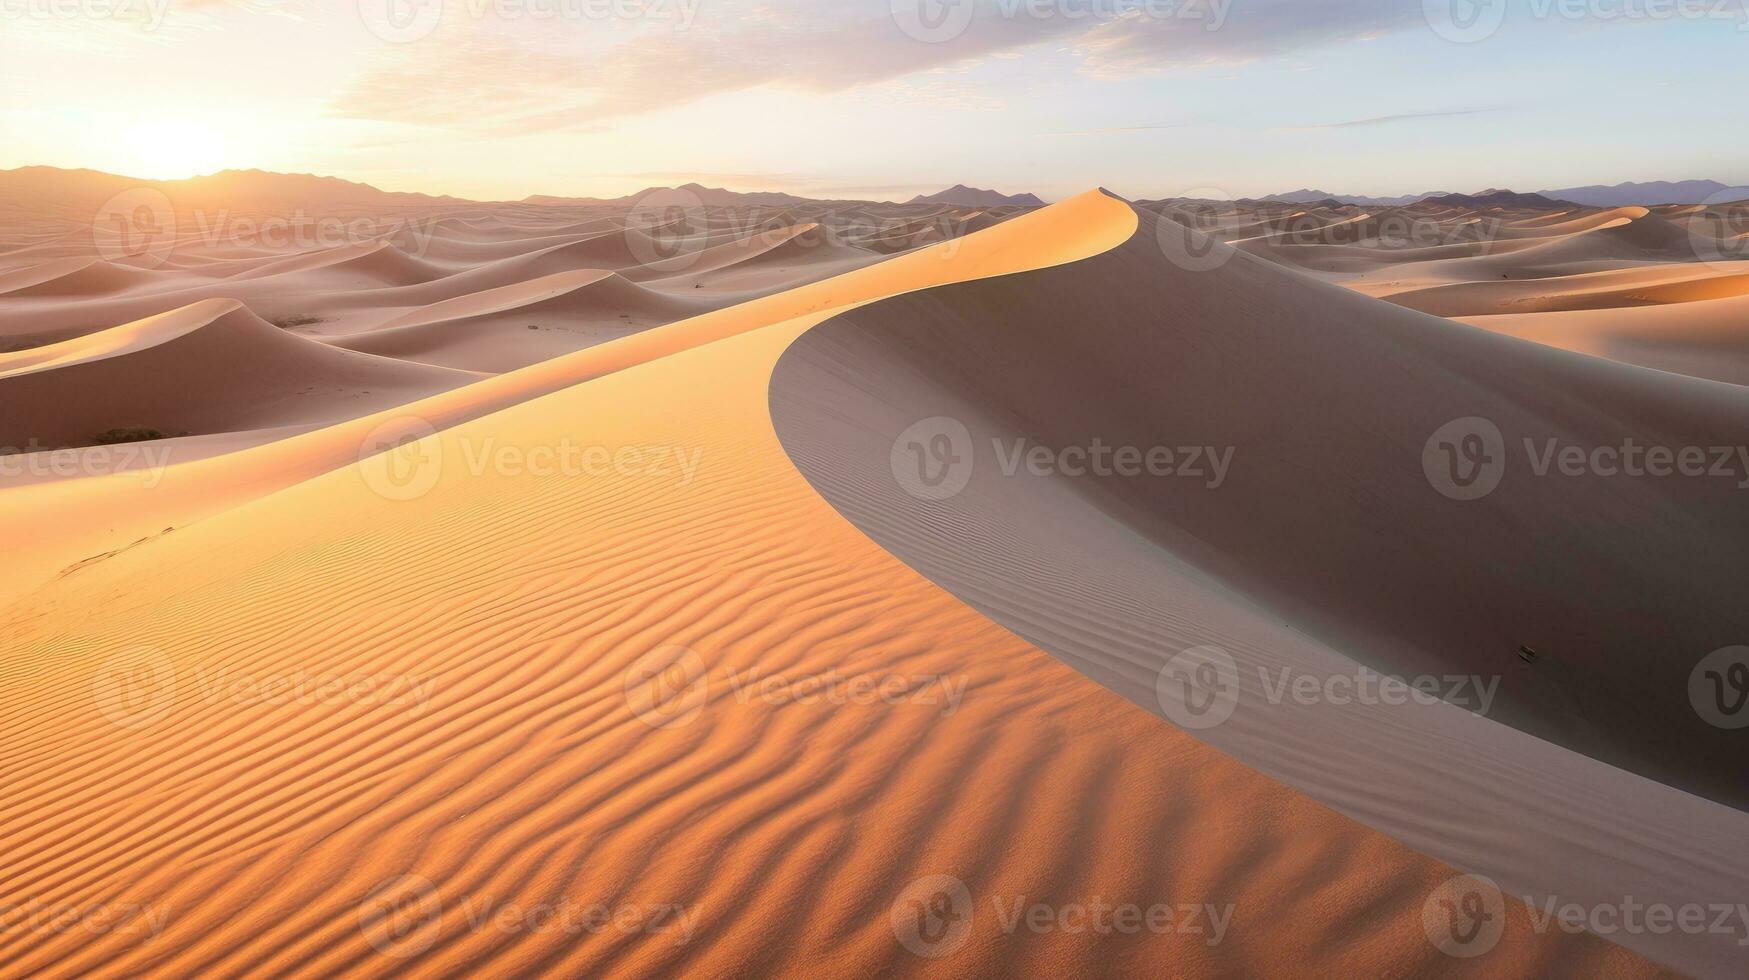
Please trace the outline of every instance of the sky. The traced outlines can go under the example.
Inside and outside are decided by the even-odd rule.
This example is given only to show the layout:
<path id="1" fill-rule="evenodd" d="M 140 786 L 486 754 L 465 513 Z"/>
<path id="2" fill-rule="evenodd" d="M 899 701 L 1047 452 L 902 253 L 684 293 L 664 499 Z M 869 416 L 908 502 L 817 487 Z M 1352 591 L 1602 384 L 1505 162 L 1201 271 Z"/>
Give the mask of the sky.
<path id="1" fill-rule="evenodd" d="M 687 183 L 825 197 L 900 199 L 960 182 L 1056 199 L 1101 185 L 1129 198 L 1256 196 L 1308 187 L 1341 194 L 1401 194 L 1503 187 L 1529 191 L 1629 180 L 1711 179 L 1749 185 L 1749 0 L 0 0 L 0 169 L 41 163 L 165 179 L 245 167 L 340 176 L 390 189 L 505 200 L 536 194 L 619 196 L 648 186 Z"/>

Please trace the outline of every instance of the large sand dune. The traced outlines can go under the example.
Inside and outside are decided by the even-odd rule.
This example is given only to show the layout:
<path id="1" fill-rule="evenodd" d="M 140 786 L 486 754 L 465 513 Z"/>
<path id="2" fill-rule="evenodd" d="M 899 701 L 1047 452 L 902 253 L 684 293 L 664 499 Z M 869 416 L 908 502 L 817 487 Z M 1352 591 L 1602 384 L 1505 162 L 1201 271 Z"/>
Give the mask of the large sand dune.
<path id="1" fill-rule="evenodd" d="M 1744 441 L 1742 389 L 1558 351 L 1406 310 L 1233 251 L 1211 272 L 1172 266 L 1153 213 L 1095 191 L 1041 211 L 869 205 L 694 209 L 675 224 L 612 205 L 365 204 L 369 233 L 345 242 L 215 240 L 179 215 L 172 244 L 146 262 L 62 214 L 22 210 L 0 234 L 0 419 L 19 446 L 81 444 L 114 425 L 162 428 L 164 457 L 110 458 L 101 447 L 0 458 L 0 531 L 9 542 L 0 607 L 0 909 L 134 909 L 122 924 L 0 929 L 0 972 L 9 975 L 1005 975 L 1728 976 L 1745 962 L 1716 935 L 1600 936 L 1551 924 L 1536 903 L 1633 893 L 1704 903 L 1742 896 L 1743 799 L 1729 734 L 1699 727 L 1667 687 L 1692 645 L 1740 630 L 1740 508 L 1716 488 L 1514 482 L 1469 509 L 1434 494 L 1421 474 L 1421 442 L 1443 418 L 1489 413 L 1510 433 Z M 973 485 L 954 508 L 919 508 L 880 482 L 896 423 L 919 410 L 1050 443 L 1192 438 L 1241 448 L 1220 492 L 1048 480 Z M 1196 641 L 1307 672 L 1459 670 L 1507 677 L 1488 720 L 1443 702 L 1399 710 L 1245 710 L 1219 733 L 1181 731 L 1148 696 L 1162 644 Z M 1377 215 L 1314 214 L 1339 242 L 1303 245 L 1284 221 L 1234 211 L 1221 222 L 1278 262 L 1305 248 L 1345 249 L 1371 285 L 1395 274 Z M 1505 894 L 1482 918 L 1500 937 L 1471 959 L 1435 944 L 1460 870 L 1494 874 Z M 1166 909 L 1165 926 L 1111 934 L 1014 916 L 1030 907 Z M 1574 267 L 1609 222 L 1568 215 L 1511 244 Z M 1663 262 L 1667 229 L 1653 225 L 1594 256 L 1622 267 Z M 1445 281 L 1406 262 L 1408 289 Z M 1548 654 L 1532 667 L 1514 657 L 1527 638 Z"/>

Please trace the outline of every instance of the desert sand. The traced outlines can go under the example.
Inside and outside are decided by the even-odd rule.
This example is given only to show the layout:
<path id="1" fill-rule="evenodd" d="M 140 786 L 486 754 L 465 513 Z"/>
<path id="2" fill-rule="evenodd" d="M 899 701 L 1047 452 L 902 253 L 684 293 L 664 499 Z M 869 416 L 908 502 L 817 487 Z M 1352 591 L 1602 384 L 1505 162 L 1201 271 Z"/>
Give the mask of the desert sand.
<path id="1" fill-rule="evenodd" d="M 1181 203 L 1129 203 L 1097 189 L 1043 209 L 852 205 L 695 209 L 677 218 L 600 205 L 336 202 L 349 241 L 215 239 L 180 213 L 142 249 L 90 227 L 88 199 L 57 185 L 59 207 L 9 200 L 0 212 L 0 407 L 0 520 L 10 559 L 0 570 L 0 910 L 0 972 L 9 975 L 1026 975 L 1739 976 L 1746 960 L 1730 935 L 1597 935 L 1548 922 L 1542 901 L 1740 902 L 1749 884 L 1740 743 L 1693 715 L 1684 686 L 1695 656 L 1744 637 L 1741 491 L 1711 483 L 1508 482 L 1489 499 L 1460 505 L 1427 487 L 1422 444 L 1444 419 L 1487 414 L 1512 436 L 1550 430 L 1574 439 L 1749 443 L 1744 392 L 1706 350 L 1741 356 L 1736 269 L 1680 257 L 1694 214 L 1616 208 L 1569 214 L 1433 214 L 1443 239 L 1397 248 L 1374 214 L 1208 207 L 1194 220 L 1222 240 L 1175 252 Z M 1224 485 L 1005 477 L 984 465 L 951 500 L 919 500 L 893 481 L 894 437 L 929 416 L 957 417 L 980 438 L 1234 447 Z M 1156 681 L 1172 653 L 1215 643 L 1241 662 L 1316 674 L 1462 672 L 1501 680 L 1485 718 L 1452 704 L 1270 706 L 1251 685 L 1229 725 L 1181 729 Z M 1498 883 L 1497 942 L 1453 956 L 1434 941 L 1460 873 Z M 1029 907 L 1168 909 L 1170 927 L 1123 933 L 1015 919 Z M 163 438 L 107 446 L 106 433 L 131 427 Z M 1658 312 L 1664 320 L 1545 320 Z"/>

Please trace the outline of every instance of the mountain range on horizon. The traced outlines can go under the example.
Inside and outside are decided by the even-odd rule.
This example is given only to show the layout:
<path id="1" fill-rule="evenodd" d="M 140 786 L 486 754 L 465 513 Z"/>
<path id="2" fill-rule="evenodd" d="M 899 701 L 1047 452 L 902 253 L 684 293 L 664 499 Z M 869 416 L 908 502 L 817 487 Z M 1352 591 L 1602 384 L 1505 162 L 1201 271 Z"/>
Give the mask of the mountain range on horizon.
<path id="1" fill-rule="evenodd" d="M 1536 191 L 1539 196 L 1589 207 L 1647 206 L 1669 204 L 1700 204 L 1733 187 L 1715 180 L 1684 180 L 1680 181 L 1625 182 L 1614 185 L 1593 185 Z M 1433 198 L 1468 197 L 1486 197 L 1511 192 L 1495 187 L 1467 195 L 1445 190 L 1391 197 L 1335 194 L 1321 190 L 1303 188 L 1298 190 L 1260 198 L 1284 203 L 1307 204 L 1331 200 L 1350 205 L 1386 207 L 1404 206 Z M 1749 188 L 1738 188 L 1742 198 L 1749 198 Z"/>
<path id="2" fill-rule="evenodd" d="M 257 170 L 229 170 L 178 180 L 147 180 L 88 169 L 29 166 L 0 172 L 0 205 L 47 202 L 70 208 L 94 208 L 130 189 L 157 189 L 176 201 L 207 207 L 236 207 L 290 210 L 313 207 L 496 203 L 452 196 L 382 190 L 369 184 L 336 177 Z M 1437 198 L 1454 205 L 1483 203 L 1510 206 L 1545 206 L 1562 203 L 1588 207 L 1705 203 L 1733 187 L 1714 180 L 1627 182 L 1548 190 L 1525 195 L 1495 187 L 1469 194 L 1439 191 L 1393 197 L 1345 195 L 1307 188 L 1255 199 L 1286 203 L 1397 207 Z M 618 198 L 531 195 L 516 203 L 541 206 L 628 205 L 664 194 L 683 193 L 707 206 L 754 206 L 783 207 L 819 203 L 894 203 L 820 199 L 779 192 L 742 192 L 690 183 L 675 188 L 652 187 Z M 1042 207 L 1046 202 L 1032 193 L 1011 194 L 959 184 L 937 193 L 912 197 L 906 204 L 970 207 Z M 1736 197 L 1749 200 L 1749 188 Z"/>
<path id="3" fill-rule="evenodd" d="M 778 192 L 742 192 L 689 183 L 674 187 L 654 186 L 617 198 L 530 195 L 516 202 L 488 201 L 416 192 L 384 191 L 372 185 L 336 177 L 257 170 L 225 170 L 208 175 L 172 180 L 141 179 L 89 169 L 66 169 L 48 166 L 30 166 L 0 171 L 0 204 L 50 203 L 73 208 L 95 208 L 125 191 L 142 188 L 157 190 L 179 203 L 192 202 L 204 207 L 242 207 L 290 210 L 315 207 L 385 205 L 518 203 L 541 206 L 628 205 L 648 200 L 661 204 L 661 195 L 676 195 L 669 200 L 713 206 L 761 206 L 782 207 L 818 203 L 895 203 L 844 199 L 816 199 Z M 906 203 L 983 207 L 1010 206 L 1040 207 L 1046 203 L 1034 194 L 1007 195 L 998 191 L 973 188 L 961 184 L 931 195 L 921 195 Z"/>

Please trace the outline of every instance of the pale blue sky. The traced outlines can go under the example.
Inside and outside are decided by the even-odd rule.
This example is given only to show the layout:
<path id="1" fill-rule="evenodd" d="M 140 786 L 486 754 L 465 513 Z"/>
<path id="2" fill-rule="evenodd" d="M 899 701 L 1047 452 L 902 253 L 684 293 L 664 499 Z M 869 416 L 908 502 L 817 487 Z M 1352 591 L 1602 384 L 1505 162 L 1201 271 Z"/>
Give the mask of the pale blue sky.
<path id="1" fill-rule="evenodd" d="M 195 0 L 0 0 L 0 168 L 43 162 L 167 178 L 234 166 L 323 173 L 404 189 L 512 199 L 531 193 L 612 194 L 683 180 L 822 196 L 904 197 L 959 181 L 1056 198 L 1101 184 L 1132 198 L 1199 192 L 1254 195 L 1309 186 L 1340 193 L 1389 194 L 1502 186 L 1528 190 L 1628 180 L 1708 178 L 1749 185 L 1749 0 L 1506 0 L 1504 23 L 1488 33 L 1490 5 L 1469 0 L 1229 0 L 954 0 L 495 0 Z M 1469 44 L 1441 35 L 1446 1 L 1482 18 Z M 945 40 L 918 40 L 917 4 L 938 4 Z M 975 3 L 964 31 L 954 32 L 956 3 Z"/>

